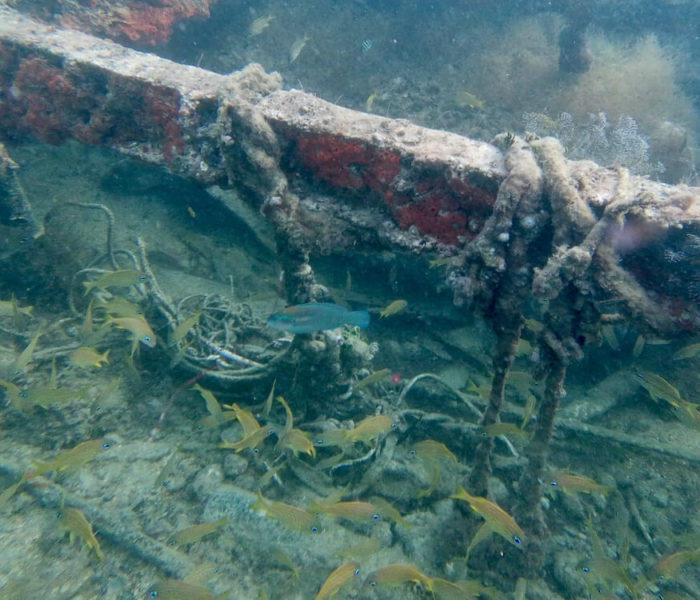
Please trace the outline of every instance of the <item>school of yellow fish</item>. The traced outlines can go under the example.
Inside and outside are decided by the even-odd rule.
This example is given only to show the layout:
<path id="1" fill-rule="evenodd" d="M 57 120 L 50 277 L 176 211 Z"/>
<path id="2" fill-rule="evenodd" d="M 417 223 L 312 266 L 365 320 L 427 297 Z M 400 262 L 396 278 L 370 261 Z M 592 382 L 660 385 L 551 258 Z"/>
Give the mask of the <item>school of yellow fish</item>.
<path id="1" fill-rule="evenodd" d="M 398 428 L 393 416 L 385 414 L 370 415 L 349 427 L 312 433 L 294 426 L 294 414 L 284 397 L 275 393 L 274 382 L 261 411 L 255 414 L 237 404 L 222 405 L 212 391 L 196 384 L 191 387 L 201 396 L 207 414 L 199 421 L 202 426 L 213 429 L 235 422 L 241 433 L 236 441 L 220 441 L 219 448 L 239 452 L 273 452 L 278 473 L 287 460 L 302 458 L 322 469 L 337 464 L 358 447 L 372 448 Z M 84 283 L 85 295 L 96 293 L 88 303 L 77 344 L 60 359 L 67 368 L 87 370 L 108 367 L 114 348 L 104 348 L 109 333 L 125 331 L 128 348 L 121 348 L 127 364 L 142 347 L 153 348 L 160 342 L 139 306 L 111 291 L 142 285 L 146 274 L 133 270 L 107 272 Z M 444 600 L 485 597 L 500 598 L 497 591 L 472 579 L 452 581 L 428 575 L 412 564 L 388 564 L 365 574 L 365 569 L 382 548 L 380 541 L 370 536 L 364 541 L 337 553 L 335 564 L 317 591 L 316 600 L 336 597 L 343 589 L 357 586 L 379 587 L 418 586 L 432 597 Z M 250 508 L 296 531 L 312 534 L 335 520 L 366 523 L 383 519 L 405 529 L 414 526 L 388 499 L 376 495 L 362 500 L 346 489 L 312 501 L 304 508 L 264 496 L 260 488 Z M 87 388 L 70 389 L 58 386 L 55 357 L 48 385 L 25 387 L 26 375 L 33 367 L 44 331 L 39 325 L 28 338 L 0 382 L 11 407 L 23 412 L 78 401 L 89 401 Z M 611 559 L 598 548 L 597 534 L 589 522 L 594 555 L 586 564 L 597 580 L 618 583 L 634 598 L 660 580 L 673 581 L 685 564 L 700 562 L 700 548 L 681 550 L 661 557 L 643 576 L 633 577 L 624 561 Z M 457 486 L 450 499 L 466 503 L 482 523 L 465 549 L 467 563 L 474 548 L 493 534 L 522 550 L 527 548 L 528 535 L 509 513 L 494 502 Z M 47 459 L 34 461 L 33 469 L 0 493 L 0 507 L 38 477 L 56 477 L 81 468 L 112 446 L 110 440 L 98 438 L 84 441 Z M 678 388 L 657 373 L 638 370 L 633 376 L 654 402 L 667 404 L 685 424 L 700 429 L 700 405 L 685 399 Z M 441 441 L 426 439 L 409 444 L 408 453 L 429 477 L 429 487 L 416 490 L 416 498 L 430 498 L 438 488 L 444 464 L 458 464 L 458 457 Z M 537 398 L 533 393 L 534 383 L 528 372 L 511 371 L 506 382 L 526 400 L 521 423 L 494 423 L 481 427 L 482 435 L 530 437 L 527 426 L 535 411 Z M 83 512 L 74 506 L 61 507 L 59 523 L 72 541 L 78 537 L 100 562 L 105 558 L 97 536 Z M 615 488 L 561 468 L 552 473 L 547 484 L 549 493 L 609 495 Z M 194 580 L 163 579 L 153 588 L 158 598 L 229 598 L 229 590 L 216 595 Z M 175 547 L 189 547 L 233 527 L 226 516 L 215 521 L 195 523 L 171 535 L 168 542 Z M 21 321 L 35 319 L 33 306 L 22 306 L 13 299 L 0 302 L 0 316 Z M 200 311 L 179 322 L 167 342 L 178 347 L 202 316 Z M 382 368 L 353 383 L 353 394 L 386 380 L 391 372 Z M 674 352 L 673 362 L 700 358 L 700 343 L 693 343 Z M 273 558 L 301 581 L 301 569 L 285 554 L 275 549 Z M 406 309 L 406 300 L 395 300 L 379 311 L 382 320 Z M 275 17 L 260 17 L 251 24 L 250 35 L 260 35 Z M 491 387 L 479 386 L 470 380 L 465 392 L 488 399 Z M 605 327 L 601 334 L 612 350 L 621 351 L 613 328 Z M 156 486 L 169 474 L 176 449 L 156 481 Z M 633 356 L 638 356 L 646 345 L 640 335 L 634 345 Z M 338 453 L 317 461 L 317 452 L 335 448 Z M 540 323 L 531 319 L 525 324 L 533 333 L 542 329 Z M 294 61 L 308 39 L 306 35 L 295 50 Z M 526 583 L 524 579 L 516 587 L 524 598 Z M 285 418 L 272 418 L 278 405 Z M 524 339 L 523 356 L 533 351 Z"/>

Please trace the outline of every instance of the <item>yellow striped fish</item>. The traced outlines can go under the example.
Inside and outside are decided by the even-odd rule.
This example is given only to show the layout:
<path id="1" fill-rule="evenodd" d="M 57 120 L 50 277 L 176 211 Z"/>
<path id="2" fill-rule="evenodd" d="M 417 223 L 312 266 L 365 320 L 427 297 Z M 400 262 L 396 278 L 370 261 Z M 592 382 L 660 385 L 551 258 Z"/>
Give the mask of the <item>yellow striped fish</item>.
<path id="1" fill-rule="evenodd" d="M 338 567 L 329 575 L 316 596 L 314 600 L 322 600 L 333 597 L 337 592 L 351 581 L 360 572 L 358 562 L 351 561 Z"/>

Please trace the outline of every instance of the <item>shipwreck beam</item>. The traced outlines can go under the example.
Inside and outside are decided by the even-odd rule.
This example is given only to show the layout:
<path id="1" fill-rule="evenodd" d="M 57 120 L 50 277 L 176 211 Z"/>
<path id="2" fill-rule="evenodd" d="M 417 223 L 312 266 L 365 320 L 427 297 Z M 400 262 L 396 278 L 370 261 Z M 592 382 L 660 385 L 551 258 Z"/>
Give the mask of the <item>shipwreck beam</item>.
<path id="1" fill-rule="evenodd" d="M 337 199 L 324 205 L 327 224 L 344 219 L 337 227 L 360 239 L 361 230 L 376 232 L 380 223 L 390 223 L 393 230 L 383 236 L 383 245 L 413 250 L 437 249 L 460 256 L 449 276 L 457 301 L 476 302 L 488 309 L 500 286 L 514 232 L 552 227 L 552 242 L 536 245 L 540 255 L 528 258 L 538 269 L 531 292 L 546 301 L 571 284 L 588 294 L 592 301 L 626 296 L 625 315 L 662 334 L 700 331 L 700 274 L 696 265 L 700 250 L 700 191 L 696 188 L 664 185 L 586 161 L 566 161 L 561 150 L 548 142 L 529 141 L 545 179 L 544 198 L 532 212 L 499 213 L 496 202 L 499 188 L 509 172 L 503 154 L 513 136 L 504 136 L 499 147 L 396 120 L 344 109 L 300 91 L 282 91 L 280 77 L 254 65 L 225 76 L 132 50 L 83 33 L 44 26 L 0 4 L 0 135 L 7 141 L 31 135 L 50 144 L 72 139 L 117 150 L 208 185 L 243 185 L 257 204 L 281 207 L 266 214 L 292 223 L 300 206 L 289 189 L 297 177 Z M 295 245 L 298 264 L 304 264 L 307 251 L 301 237 L 315 238 L 298 228 L 285 234 Z M 357 206 L 373 211 L 373 218 L 361 221 Z"/>

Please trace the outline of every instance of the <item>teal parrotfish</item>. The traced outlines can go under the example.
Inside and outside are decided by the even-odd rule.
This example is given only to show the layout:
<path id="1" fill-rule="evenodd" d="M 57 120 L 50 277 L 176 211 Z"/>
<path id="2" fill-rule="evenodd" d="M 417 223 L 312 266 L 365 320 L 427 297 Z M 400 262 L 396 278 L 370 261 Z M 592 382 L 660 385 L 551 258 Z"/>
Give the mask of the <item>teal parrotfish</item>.
<path id="1" fill-rule="evenodd" d="M 370 320 L 370 314 L 365 310 L 351 311 L 339 305 L 327 303 L 307 303 L 287 307 L 281 312 L 272 314 L 267 321 L 267 326 L 276 329 L 293 333 L 309 333 L 317 331 L 334 329 L 347 324 L 363 327 L 368 327 Z"/>

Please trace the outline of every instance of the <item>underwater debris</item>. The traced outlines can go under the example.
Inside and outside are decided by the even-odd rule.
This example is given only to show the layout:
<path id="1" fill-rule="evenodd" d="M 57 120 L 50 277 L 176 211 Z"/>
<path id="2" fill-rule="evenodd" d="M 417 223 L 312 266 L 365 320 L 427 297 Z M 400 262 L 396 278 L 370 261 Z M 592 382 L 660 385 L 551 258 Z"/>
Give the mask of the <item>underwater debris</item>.
<path id="1" fill-rule="evenodd" d="M 4 144 L 0 141 L 0 260 L 5 260 L 17 253 L 31 241 L 38 239 L 43 233 L 43 227 L 36 221 L 27 195 L 18 175 L 20 167 L 10 156 Z"/>
<path id="2" fill-rule="evenodd" d="M 546 317 L 542 317 L 548 322 L 548 328 L 552 329 L 554 334 L 560 333 L 566 338 L 562 341 L 562 345 L 565 349 L 569 336 L 573 339 L 582 339 L 577 330 L 577 326 L 572 326 L 571 331 L 567 330 L 565 323 L 568 322 L 564 320 L 560 321 L 555 321 L 554 323 Z M 474 267 L 474 264 L 476 261 L 471 260 L 472 256 L 460 256 L 457 260 L 458 263 L 464 262 L 464 272 L 474 274 L 478 272 L 482 267 Z M 480 282 L 484 284 L 483 290 L 487 290 L 492 288 L 494 289 L 498 286 L 494 282 L 500 277 L 491 273 L 487 273 Z M 521 222 L 525 224 L 532 222 L 526 220 L 530 214 L 526 212 L 524 207 L 521 214 L 514 219 L 515 226 L 517 229 L 517 223 Z M 539 219 L 545 220 L 549 218 L 549 215 L 543 217 L 543 213 L 539 213 L 534 210 L 531 214 L 536 216 L 531 218 L 535 222 Z M 201 334 L 197 331 L 191 331 L 187 338 L 187 342 L 188 344 L 196 337 Z M 505 272 L 506 274 L 515 275 L 516 271 L 510 267 L 507 260 L 506 262 L 507 268 Z M 575 293 L 571 290 L 576 287 L 577 283 L 575 280 L 567 289 L 567 290 L 571 291 L 572 296 Z M 491 242 L 497 238 L 494 236 L 485 236 L 484 242 Z M 503 283 L 501 288 L 507 288 L 508 281 L 507 279 L 501 280 Z M 558 337 L 552 336 L 554 340 L 551 345 L 555 346 L 555 343 L 561 341 Z M 543 355 L 543 361 L 545 362 L 549 361 L 548 354 L 547 356 L 546 351 Z M 573 181 L 581 181 L 585 182 L 589 181 L 584 177 L 578 179 L 574 178 Z M 414 133 L 409 127 L 407 131 L 409 136 L 415 135 Z M 513 243 L 517 242 L 515 234 L 510 238 Z M 500 250 L 500 246 L 495 245 L 492 247 L 496 248 L 496 253 L 498 254 Z M 590 318 L 588 314 L 584 311 L 582 311 L 583 317 Z M 186 315 L 191 314 L 191 311 L 179 311 Z M 263 363 L 267 361 L 258 361 L 255 356 L 251 357 L 259 363 Z M 567 300 L 572 304 L 573 304 L 572 298 L 568 296 Z M 494 395 L 500 391 L 498 389 L 494 389 Z M 436 277 L 441 276 L 437 272 L 433 274 Z M 474 248 L 472 247 L 464 253 L 466 254 Z M 543 249 L 542 254 L 546 253 L 541 245 L 539 249 Z M 484 271 L 488 271 L 488 268 L 484 268 L 482 272 Z M 488 247 L 488 244 L 484 244 L 484 248 Z M 238 349 L 234 347 L 234 351 L 238 352 Z M 585 306 L 585 299 L 584 302 L 584 309 L 588 307 Z M 174 319 L 174 322 L 178 322 L 178 319 Z M 390 441 L 393 441 L 393 435 L 390 439 Z M 575 298 L 576 301 L 580 300 L 580 298 Z M 543 258 L 541 255 L 536 258 Z M 527 531 L 531 530 L 526 526 Z M 464 242 L 466 246 L 469 242 Z M 552 335 L 551 330 L 548 334 Z M 582 342 L 579 342 L 579 345 L 582 345 Z M 501 356 L 505 355 L 504 351 Z M 381 129 L 377 131 L 381 133 Z M 149 311 L 149 319 L 151 314 Z M 585 323 L 586 327 L 589 323 Z M 351 373 L 348 377 L 352 377 Z M 329 402 L 333 400 L 329 398 Z M 515 516 L 519 519 L 519 515 Z M 218 345 L 223 346 L 223 343 Z M 158 329 L 160 336 L 160 329 Z M 512 233 L 513 229 L 509 232 Z M 284 203 L 284 200 L 280 201 Z M 477 277 L 475 274 L 475 280 Z M 575 323 L 579 323 L 576 320 Z M 545 349 L 548 351 L 545 345 Z M 479 292 L 477 292 L 478 297 Z M 271 372 L 274 368 L 270 370 Z M 520 218 L 520 221 L 517 220 Z M 376 394 L 379 396 L 379 393 Z M 384 400 L 382 397 L 382 401 Z M 345 417 L 348 415 L 344 415 Z"/>

